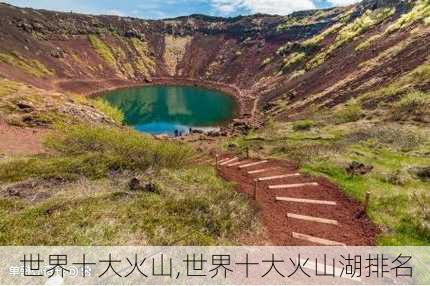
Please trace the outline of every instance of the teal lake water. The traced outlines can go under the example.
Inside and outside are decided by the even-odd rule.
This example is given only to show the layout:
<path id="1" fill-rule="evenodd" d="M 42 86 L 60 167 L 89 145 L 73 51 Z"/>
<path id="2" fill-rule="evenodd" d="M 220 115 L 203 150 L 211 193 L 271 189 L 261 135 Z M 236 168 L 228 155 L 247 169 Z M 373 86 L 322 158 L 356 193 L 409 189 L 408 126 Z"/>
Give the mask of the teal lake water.
<path id="1" fill-rule="evenodd" d="M 232 120 L 238 109 L 237 102 L 230 96 L 221 92 L 197 87 L 181 86 L 148 86 L 144 87 L 136 87 L 108 92 L 103 96 L 108 102 L 122 110 L 125 116 L 125 123 L 142 132 L 153 134 L 175 134 L 175 130 L 185 133 L 191 128 L 205 128 L 222 126 Z"/>

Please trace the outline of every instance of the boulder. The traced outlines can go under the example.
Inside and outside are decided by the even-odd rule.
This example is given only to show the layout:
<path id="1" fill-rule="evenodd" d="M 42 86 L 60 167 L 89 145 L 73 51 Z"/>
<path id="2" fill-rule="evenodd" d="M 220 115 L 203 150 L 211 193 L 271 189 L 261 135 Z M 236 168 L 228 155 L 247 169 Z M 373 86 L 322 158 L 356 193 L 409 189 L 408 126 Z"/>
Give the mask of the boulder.
<path id="1" fill-rule="evenodd" d="M 373 166 L 367 166 L 362 163 L 355 161 L 352 162 L 352 163 L 348 165 L 345 169 L 346 171 L 350 176 L 363 175 L 370 173 L 373 169 Z"/>
<path id="2" fill-rule="evenodd" d="M 33 111 L 34 109 L 34 105 L 33 107 L 32 103 L 25 101 L 20 101 L 16 103 L 16 106 L 20 109 L 26 111 Z"/>
<path id="3" fill-rule="evenodd" d="M 425 182 L 430 182 L 430 166 L 426 167 L 416 167 L 409 169 L 409 172 L 417 177 L 421 180 Z"/>
<path id="4" fill-rule="evenodd" d="M 144 185 L 142 183 L 138 178 L 132 178 L 129 182 L 128 186 L 131 191 L 142 191 L 146 192 L 157 193 L 157 188 L 155 184 L 151 182 Z"/>

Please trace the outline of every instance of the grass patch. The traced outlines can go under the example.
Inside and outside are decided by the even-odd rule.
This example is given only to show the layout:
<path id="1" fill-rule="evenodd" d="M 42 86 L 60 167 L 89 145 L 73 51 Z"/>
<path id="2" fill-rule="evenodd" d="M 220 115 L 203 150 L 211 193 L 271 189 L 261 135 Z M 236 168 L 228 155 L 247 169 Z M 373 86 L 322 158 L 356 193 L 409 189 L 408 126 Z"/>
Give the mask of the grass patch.
<path id="1" fill-rule="evenodd" d="M 34 59 L 33 60 L 27 59 L 22 56 L 16 52 L 11 52 L 9 53 L 0 53 L 0 62 L 10 65 L 23 71 L 31 75 L 38 77 L 51 76 L 55 74 L 45 66 L 39 61 Z"/>
<path id="2" fill-rule="evenodd" d="M 295 121 L 293 124 L 293 130 L 296 131 L 306 131 L 311 129 L 315 124 L 315 122 L 311 120 L 302 120 L 298 121 Z"/>
<path id="3" fill-rule="evenodd" d="M 358 121 L 359 120 L 363 117 L 363 112 L 360 104 L 356 101 L 350 101 L 344 106 L 337 109 L 334 113 L 334 117 L 335 123 L 339 124 Z"/>
<path id="4" fill-rule="evenodd" d="M 117 66 L 117 62 L 113 52 L 110 47 L 105 44 L 97 35 L 89 35 L 88 38 L 92 46 L 100 57 L 107 63 L 111 66 L 115 68 L 116 71 Z"/>
<path id="5" fill-rule="evenodd" d="M 118 108 L 110 104 L 110 103 L 103 99 L 97 99 L 92 103 L 94 103 L 94 107 L 99 111 L 103 113 L 111 118 L 118 124 L 122 124 L 124 120 L 124 115 L 122 111 Z"/>
<path id="6" fill-rule="evenodd" d="M 326 61 L 327 57 L 328 57 L 336 50 L 340 47 L 347 43 L 352 41 L 362 34 L 367 31 L 372 27 L 382 22 L 394 14 L 395 10 L 394 8 L 383 8 L 372 11 L 367 10 L 362 16 L 358 18 L 353 22 L 347 25 L 340 30 L 334 42 L 330 46 L 319 53 L 307 64 L 307 69 L 310 70 L 319 66 Z"/>
<path id="7" fill-rule="evenodd" d="M 284 63 L 282 67 L 282 72 L 285 73 L 289 71 L 292 67 L 300 63 L 305 59 L 306 55 L 305 53 L 301 52 L 299 53 L 295 53 L 291 54 L 288 58 L 284 60 Z"/>
<path id="8" fill-rule="evenodd" d="M 0 181 L 17 181 L 29 178 L 40 178 L 44 179 L 57 178 L 68 180 L 75 180 L 81 176 L 94 179 L 106 177 L 110 172 L 122 172 L 128 170 L 138 170 L 143 171 L 149 168 L 159 169 L 166 168 L 176 168 L 186 165 L 193 153 L 191 148 L 171 142 L 161 142 L 129 129 L 122 129 L 99 126 L 81 125 L 68 125 L 60 127 L 60 135 L 56 134 L 47 139 L 46 145 L 55 155 L 13 161 L 1 164 L 0 173 Z"/>
<path id="9" fill-rule="evenodd" d="M 429 18 L 430 20 L 430 1 L 426 0 L 418 0 L 414 5 L 411 11 L 407 13 L 402 15 L 396 22 L 389 26 L 385 32 L 387 34 L 392 33 L 400 29 L 403 29 L 417 22 L 421 21 L 427 25 L 430 23 Z"/>
<path id="10" fill-rule="evenodd" d="M 393 104 L 393 110 L 392 115 L 393 119 L 398 120 L 402 120 L 412 118 L 418 121 L 422 121 L 422 118 L 430 114 L 430 93 L 418 91 L 410 91 L 397 102 Z"/>
<path id="11" fill-rule="evenodd" d="M 138 72 L 142 74 L 147 76 L 155 72 L 155 62 L 150 56 L 150 55 L 147 44 L 136 38 L 130 38 L 129 42 L 130 40 L 131 45 L 135 50 L 137 54 L 137 56 L 136 60 L 134 64 Z"/>
<path id="12" fill-rule="evenodd" d="M 233 191 L 232 186 L 217 177 L 214 169 L 210 167 L 175 170 L 162 170 L 158 176 L 139 175 L 142 181 L 152 180 L 158 187 L 159 193 L 132 192 L 128 190 L 126 177 L 118 177 L 115 181 L 104 179 L 95 181 L 81 180 L 75 183 L 57 187 L 56 195 L 44 201 L 28 202 L 24 200 L 15 200 L 0 198 L 1 211 L 0 222 L 0 245 L 233 245 L 240 244 L 238 238 L 241 234 L 258 230 L 255 212 L 249 206 L 245 197 Z"/>

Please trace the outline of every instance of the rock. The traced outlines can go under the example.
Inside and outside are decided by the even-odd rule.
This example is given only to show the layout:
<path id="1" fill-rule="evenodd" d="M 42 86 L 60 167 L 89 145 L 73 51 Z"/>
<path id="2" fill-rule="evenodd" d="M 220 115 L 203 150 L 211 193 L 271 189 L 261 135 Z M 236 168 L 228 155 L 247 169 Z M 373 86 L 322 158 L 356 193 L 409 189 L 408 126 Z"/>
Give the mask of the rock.
<path id="1" fill-rule="evenodd" d="M 21 22 L 17 24 L 17 27 L 20 28 L 26 32 L 30 33 L 33 32 L 33 26 L 30 24 L 25 22 Z"/>
<path id="2" fill-rule="evenodd" d="M 33 23 L 32 26 L 35 31 L 39 32 L 43 32 L 44 30 L 44 26 L 40 23 Z"/>
<path id="3" fill-rule="evenodd" d="M 416 167 L 409 169 L 409 172 L 417 177 L 421 180 L 427 182 L 429 182 L 430 180 L 430 166 L 426 167 Z"/>
<path id="4" fill-rule="evenodd" d="M 130 38 L 137 38 L 141 40 L 144 40 L 145 38 L 143 33 L 141 33 L 135 29 L 133 28 L 129 30 L 124 33 L 124 36 Z"/>
<path id="5" fill-rule="evenodd" d="M 362 163 L 355 161 L 353 161 L 349 166 L 345 168 L 346 172 L 351 176 L 359 175 L 363 175 L 367 174 L 373 170 L 373 166 L 367 166 Z"/>
<path id="6" fill-rule="evenodd" d="M 166 140 L 170 138 L 170 136 L 166 134 L 162 134 L 158 135 L 154 135 L 153 137 L 158 140 Z"/>
<path id="7" fill-rule="evenodd" d="M 134 179 L 131 179 L 128 185 L 130 189 L 130 190 L 135 191 L 139 191 L 143 190 L 143 186 L 141 184 L 140 180 L 136 178 L 132 178 Z"/>
<path id="8" fill-rule="evenodd" d="M 208 133 L 207 131 L 207 136 L 212 137 L 217 137 L 221 136 L 221 133 L 217 131 L 209 131 Z"/>
<path id="9" fill-rule="evenodd" d="M 157 193 L 157 188 L 155 184 L 151 182 L 152 183 L 148 183 L 143 186 L 140 180 L 136 178 L 132 178 L 134 179 L 131 179 L 128 185 L 131 191 L 142 191 L 146 192 Z"/>
<path id="10" fill-rule="evenodd" d="M 32 104 L 32 103 L 24 101 L 18 101 L 16 105 L 19 109 L 27 111 L 33 111 L 34 109 L 33 105 Z"/>
<path id="11" fill-rule="evenodd" d="M 252 128 L 252 127 L 247 120 L 235 119 L 233 122 L 232 127 L 234 130 L 239 132 L 243 134 L 247 134 Z"/>
<path id="12" fill-rule="evenodd" d="M 61 48 L 57 47 L 56 49 L 51 51 L 51 56 L 57 58 L 64 58 L 64 52 Z"/>

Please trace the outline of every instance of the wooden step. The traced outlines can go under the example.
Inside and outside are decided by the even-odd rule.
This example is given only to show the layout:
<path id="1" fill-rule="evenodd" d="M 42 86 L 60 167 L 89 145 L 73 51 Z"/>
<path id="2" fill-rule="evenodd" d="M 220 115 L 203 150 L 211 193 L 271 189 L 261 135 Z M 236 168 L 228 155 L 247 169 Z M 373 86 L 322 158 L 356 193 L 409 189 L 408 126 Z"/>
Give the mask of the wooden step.
<path id="1" fill-rule="evenodd" d="M 227 161 L 231 159 L 232 158 L 225 158 L 220 160 L 219 159 L 218 164 L 224 163 L 222 162 Z"/>
<path id="2" fill-rule="evenodd" d="M 310 186 L 319 186 L 319 184 L 315 182 L 311 182 L 313 183 L 307 183 L 293 184 L 275 185 L 269 186 L 269 189 L 285 189 L 294 188 Z"/>
<path id="3" fill-rule="evenodd" d="M 319 200 L 305 199 L 296 198 L 286 197 L 276 197 L 276 201 L 296 202 L 299 203 L 317 204 L 322 205 L 336 205 L 336 202 L 332 201 Z"/>
<path id="4" fill-rule="evenodd" d="M 287 213 L 287 217 L 290 218 L 302 220 L 315 222 L 327 224 L 338 225 L 338 224 L 337 220 L 328 219 L 324 218 L 315 217 L 311 216 L 301 215 L 291 213 Z"/>
<path id="5" fill-rule="evenodd" d="M 233 162 L 237 160 L 239 160 L 239 159 L 238 157 L 234 157 L 234 158 L 228 160 L 218 164 L 221 166 L 226 165 Z"/>
<path id="6" fill-rule="evenodd" d="M 315 243 L 326 246 L 346 246 L 346 244 L 335 241 L 330 240 L 317 237 L 299 233 L 293 232 L 292 235 L 292 237 L 297 239 L 304 240 L 310 242 Z"/>
<path id="7" fill-rule="evenodd" d="M 266 160 L 262 160 L 264 161 L 253 162 L 255 163 L 250 163 L 243 165 L 239 166 L 240 169 L 247 168 L 260 165 L 269 162 Z"/>
<path id="8" fill-rule="evenodd" d="M 301 176 L 301 174 L 297 173 L 293 173 L 295 174 L 287 174 L 274 176 L 258 178 L 257 180 L 260 181 L 265 181 L 279 179 L 294 177 Z"/>
<path id="9" fill-rule="evenodd" d="M 232 164 L 227 165 L 227 167 L 232 167 L 244 164 L 250 161 L 239 161 L 241 162 L 230 163 Z"/>
<path id="10" fill-rule="evenodd" d="M 257 174 L 266 172 L 271 171 L 277 170 L 281 168 L 279 167 L 275 167 L 271 168 L 268 168 L 256 170 L 246 172 L 249 174 Z"/>

